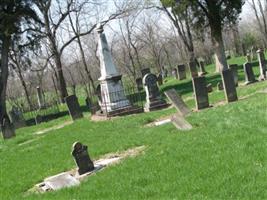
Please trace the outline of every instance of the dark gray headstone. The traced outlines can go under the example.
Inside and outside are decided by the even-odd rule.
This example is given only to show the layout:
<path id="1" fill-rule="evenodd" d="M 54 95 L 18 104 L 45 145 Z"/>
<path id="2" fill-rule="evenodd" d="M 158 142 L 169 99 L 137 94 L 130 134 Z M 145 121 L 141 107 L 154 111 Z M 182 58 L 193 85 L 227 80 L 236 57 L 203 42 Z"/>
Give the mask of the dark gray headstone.
<path id="1" fill-rule="evenodd" d="M 209 107 L 208 91 L 207 90 L 206 84 L 206 80 L 204 76 L 200 76 L 202 77 L 196 77 L 192 79 L 193 85 L 194 93 L 196 104 L 196 109 L 198 110 L 203 109 Z"/>
<path id="2" fill-rule="evenodd" d="M 152 110 L 164 107 L 166 107 L 167 104 L 166 103 L 161 97 L 159 89 L 157 83 L 158 79 L 156 75 L 149 73 L 148 75 L 147 73 L 143 79 L 143 84 L 145 89 L 146 95 L 146 102 L 144 110 L 147 112 Z"/>
<path id="3" fill-rule="evenodd" d="M 67 97 L 66 96 L 65 101 L 68 107 L 69 113 L 71 116 L 73 120 L 75 120 L 83 117 L 83 115 L 77 98 L 75 95 L 72 95 Z"/>
<path id="4" fill-rule="evenodd" d="M 143 89 L 142 78 L 137 78 L 136 81 L 136 83 L 138 91 L 141 91 Z"/>
<path id="5" fill-rule="evenodd" d="M 23 116 L 23 113 L 16 107 L 12 107 L 12 109 L 9 113 L 11 120 L 11 121 L 16 129 L 18 128 L 25 127 L 26 125 L 25 120 Z"/>
<path id="6" fill-rule="evenodd" d="M 150 68 L 145 68 L 141 70 L 142 79 L 146 74 L 151 73 Z"/>
<path id="7" fill-rule="evenodd" d="M 189 67 L 191 75 L 192 78 L 197 77 L 198 77 L 198 72 L 197 67 L 195 62 L 189 62 Z"/>
<path id="8" fill-rule="evenodd" d="M 3 125 L 1 127 L 3 138 L 4 139 L 8 139 L 16 136 L 15 133 L 15 129 L 8 116 L 6 116 L 3 120 Z"/>
<path id="9" fill-rule="evenodd" d="M 179 65 L 177 66 L 178 78 L 180 80 L 186 79 L 186 67 L 183 63 L 182 65 Z"/>
<path id="10" fill-rule="evenodd" d="M 267 70 L 266 66 L 266 62 L 264 54 L 264 50 L 262 49 L 260 49 L 257 51 L 259 64 L 260 74 L 259 78 L 260 82 L 262 80 L 266 80 L 266 70 Z"/>
<path id="11" fill-rule="evenodd" d="M 247 62 L 243 65 L 245 76 L 245 85 L 250 84 L 256 82 L 255 76 L 253 70 L 252 64 L 248 62 Z"/>
<path id="12" fill-rule="evenodd" d="M 222 78 L 224 89 L 225 95 L 227 102 L 231 102 L 239 100 L 238 99 L 236 89 L 234 81 L 234 79 L 231 69 L 227 69 L 227 70 L 222 71 Z"/>
<path id="13" fill-rule="evenodd" d="M 236 64 L 233 64 L 229 65 L 229 68 L 231 69 L 234 79 L 235 85 L 237 88 L 238 84 L 238 65 Z"/>
<path id="14" fill-rule="evenodd" d="M 167 97 L 172 103 L 181 115 L 186 115 L 191 112 L 190 111 L 190 110 L 185 103 L 181 97 L 175 90 L 176 89 L 170 89 L 164 92 Z"/>
<path id="15" fill-rule="evenodd" d="M 79 142 L 75 142 L 72 147 L 72 154 L 76 163 L 78 168 L 78 172 L 80 175 L 91 171 L 94 170 L 94 165 L 89 156 L 88 151 L 88 147 Z"/>
<path id="16" fill-rule="evenodd" d="M 199 72 L 200 76 L 207 74 L 206 69 L 205 71 L 205 66 L 204 61 L 200 61 L 199 64 Z"/>

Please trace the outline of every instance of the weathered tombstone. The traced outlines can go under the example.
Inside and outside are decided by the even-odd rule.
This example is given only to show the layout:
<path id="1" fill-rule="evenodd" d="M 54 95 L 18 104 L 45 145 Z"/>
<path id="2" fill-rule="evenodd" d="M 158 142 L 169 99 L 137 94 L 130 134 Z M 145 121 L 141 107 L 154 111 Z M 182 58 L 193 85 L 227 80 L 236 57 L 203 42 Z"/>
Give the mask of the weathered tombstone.
<path id="1" fill-rule="evenodd" d="M 16 129 L 19 128 L 26 126 L 26 123 L 22 113 L 17 107 L 12 107 L 11 111 L 9 113 L 11 120 L 11 121 Z"/>
<path id="2" fill-rule="evenodd" d="M 256 82 L 255 76 L 253 70 L 252 64 L 248 62 L 247 62 L 243 65 L 245 76 L 245 85 L 246 85 Z"/>
<path id="3" fill-rule="evenodd" d="M 199 64 L 199 75 L 202 76 L 208 73 L 206 71 L 205 69 L 205 66 L 204 61 L 200 61 Z"/>
<path id="4" fill-rule="evenodd" d="M 176 114 L 172 116 L 171 119 L 172 122 L 175 127 L 180 130 L 188 130 L 192 129 L 192 125 L 185 120 L 184 117 L 179 114 Z"/>
<path id="5" fill-rule="evenodd" d="M 207 86 L 207 90 L 209 94 L 210 93 L 213 91 L 212 84 L 210 82 Z"/>
<path id="6" fill-rule="evenodd" d="M 182 64 L 183 65 L 178 65 L 177 68 L 178 72 L 177 70 L 178 74 L 178 79 L 181 80 L 186 79 L 186 66 Z"/>
<path id="7" fill-rule="evenodd" d="M 1 127 L 3 138 L 4 139 L 8 139 L 16 136 L 15 131 L 15 129 L 8 116 L 5 116 L 3 120 L 3 125 Z"/>
<path id="8" fill-rule="evenodd" d="M 233 76 L 236 88 L 238 85 L 238 65 L 236 64 L 232 64 L 230 65 L 229 66 L 230 70 L 231 69 Z"/>
<path id="9" fill-rule="evenodd" d="M 160 93 L 157 83 L 158 79 L 156 75 L 149 73 L 150 74 L 146 74 L 143 79 L 143 83 L 146 93 L 146 102 L 144 110 L 147 112 L 157 109 L 162 108 L 167 106 L 166 102 L 162 99 Z"/>
<path id="10" fill-rule="evenodd" d="M 185 103 L 181 97 L 175 90 L 176 89 L 170 89 L 164 92 L 167 97 L 172 103 L 181 115 L 185 116 L 186 115 L 190 113 L 190 110 Z"/>
<path id="11" fill-rule="evenodd" d="M 143 89 L 142 78 L 137 78 L 136 81 L 136 83 L 138 91 L 141 91 Z"/>
<path id="12" fill-rule="evenodd" d="M 77 98 L 75 95 L 71 95 L 67 97 L 66 96 L 65 101 L 66 102 L 69 112 L 69 113 L 71 116 L 73 120 L 75 120 L 83 117 L 83 115 Z"/>
<path id="13" fill-rule="evenodd" d="M 222 81 L 221 81 L 217 83 L 217 90 L 220 91 L 224 89 L 223 86 L 223 85 Z"/>
<path id="14" fill-rule="evenodd" d="M 259 64 L 260 72 L 259 81 L 264 80 L 266 80 L 266 63 L 264 54 L 264 50 L 262 49 L 260 49 L 257 51 Z"/>
<path id="15" fill-rule="evenodd" d="M 88 147 L 79 142 L 75 142 L 72 147 L 72 156 L 73 156 L 75 161 L 78 168 L 78 172 L 81 176 L 83 174 L 91 171 L 94 170 L 94 165 L 89 156 L 88 151 Z"/>
<path id="16" fill-rule="evenodd" d="M 45 106 L 44 97 L 41 89 L 38 85 L 36 88 L 37 92 L 37 97 L 39 108 L 39 109 L 43 109 Z"/>
<path id="17" fill-rule="evenodd" d="M 172 70 L 172 74 L 175 79 L 178 79 L 178 73 L 176 68 L 175 68 Z"/>
<path id="18" fill-rule="evenodd" d="M 196 104 L 196 109 L 198 110 L 203 109 L 209 107 L 208 90 L 207 92 L 206 82 L 206 78 L 203 76 L 199 77 L 194 77 L 192 80 L 194 93 Z"/>
<path id="19" fill-rule="evenodd" d="M 36 125 L 42 123 L 43 121 L 43 117 L 41 115 L 37 115 L 35 118 L 35 121 Z"/>
<path id="20" fill-rule="evenodd" d="M 234 79 L 231 69 L 226 69 L 228 70 L 223 70 L 222 73 L 222 79 L 225 95 L 227 102 L 231 102 L 239 100 L 238 99 L 236 89 L 234 81 Z"/>
<path id="21" fill-rule="evenodd" d="M 142 79 L 146 74 L 151 73 L 150 68 L 145 68 L 141 70 Z"/>
<path id="22" fill-rule="evenodd" d="M 157 80 L 159 86 L 163 84 L 163 77 L 161 73 L 159 75 L 158 73 Z"/>
<path id="23" fill-rule="evenodd" d="M 198 71 L 196 65 L 196 63 L 194 62 L 189 62 L 189 65 L 188 63 L 191 75 L 192 78 L 198 77 Z"/>

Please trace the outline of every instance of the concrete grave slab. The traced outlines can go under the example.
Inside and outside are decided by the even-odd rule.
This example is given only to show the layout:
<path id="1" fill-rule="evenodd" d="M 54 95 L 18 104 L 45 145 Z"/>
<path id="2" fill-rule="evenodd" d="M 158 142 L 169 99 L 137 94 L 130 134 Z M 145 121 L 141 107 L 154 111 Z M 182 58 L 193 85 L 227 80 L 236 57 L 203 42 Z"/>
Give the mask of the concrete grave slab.
<path id="1" fill-rule="evenodd" d="M 182 130 L 188 130 L 192 129 L 192 125 L 185 120 L 184 117 L 178 114 L 176 114 L 172 116 L 171 120 L 173 124 L 177 129 Z"/>

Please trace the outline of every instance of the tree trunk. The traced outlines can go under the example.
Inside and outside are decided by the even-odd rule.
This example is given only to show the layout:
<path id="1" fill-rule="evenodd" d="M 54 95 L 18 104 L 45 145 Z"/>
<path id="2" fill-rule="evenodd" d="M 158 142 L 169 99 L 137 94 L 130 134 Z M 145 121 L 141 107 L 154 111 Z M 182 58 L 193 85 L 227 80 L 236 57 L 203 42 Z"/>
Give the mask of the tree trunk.
<path id="1" fill-rule="evenodd" d="M 218 21 L 217 23 L 210 23 L 211 33 L 212 41 L 214 48 L 215 52 L 216 68 L 216 72 L 220 72 L 224 70 L 228 69 L 224 46 L 222 36 L 222 31 L 221 26 L 218 25 Z"/>
<path id="2" fill-rule="evenodd" d="M 59 56 L 58 52 L 55 52 L 54 56 L 57 72 L 59 84 L 60 97 L 61 103 L 65 103 L 65 97 L 69 96 L 68 95 L 66 84 L 64 76 L 62 69 L 62 65 L 60 55 Z"/>
<path id="3" fill-rule="evenodd" d="M 3 35 L 2 38 L 2 46 L 1 53 L 0 78 L 0 124 L 2 127 L 4 120 L 4 118 L 7 118 L 6 103 L 6 91 L 7 87 L 8 71 L 8 56 L 11 39 L 11 38 L 12 37 Z"/>

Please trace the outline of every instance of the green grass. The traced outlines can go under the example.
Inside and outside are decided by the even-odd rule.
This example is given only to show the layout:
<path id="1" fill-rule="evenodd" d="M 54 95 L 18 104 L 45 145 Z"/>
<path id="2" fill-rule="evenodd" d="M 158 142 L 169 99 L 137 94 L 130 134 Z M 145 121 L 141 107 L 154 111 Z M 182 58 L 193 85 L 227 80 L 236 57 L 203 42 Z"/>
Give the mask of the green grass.
<path id="1" fill-rule="evenodd" d="M 192 130 L 184 132 L 178 130 L 171 124 L 164 125 L 159 127 L 144 127 L 145 124 L 163 116 L 175 113 L 175 109 L 170 109 L 118 118 L 111 121 L 99 122 L 91 122 L 87 117 L 61 129 L 53 131 L 43 135 L 32 135 L 36 131 L 60 124 L 71 119 L 68 116 L 32 127 L 28 127 L 17 130 L 17 137 L 6 141 L 0 140 L 0 199 L 138 199 L 267 199 L 267 193 L 267 98 L 266 94 L 257 93 L 246 99 L 233 103 L 192 113 L 187 119 L 193 126 Z M 95 160 L 107 153 L 121 151 L 141 145 L 147 146 L 144 153 L 134 158 L 128 158 L 119 164 L 109 167 L 86 180 L 80 186 L 43 194 L 32 194 L 25 196 L 25 192 L 37 183 L 41 182 L 46 177 L 74 168 L 75 164 L 70 154 L 72 143 L 78 140 L 88 145 L 90 156 Z M 162 86 L 161 91 L 173 87 L 182 94 L 184 98 L 192 96 L 191 80 L 179 81 L 169 78 L 167 83 Z M 267 87 L 267 81 L 245 86 L 239 86 L 238 91 L 238 96 L 245 96 Z M 209 95 L 211 104 L 224 100 L 224 93 L 215 90 Z M 208 74 L 207 81 L 215 84 L 221 78 L 216 74 Z M 189 99 L 186 103 L 193 109 L 194 101 Z M 19 146 L 19 144 L 34 139 L 30 144 Z M 208 66 L 208 70 L 212 70 L 212 66 Z M 242 69 L 239 74 L 243 78 Z"/>

